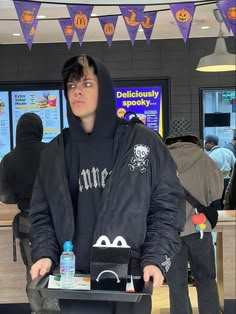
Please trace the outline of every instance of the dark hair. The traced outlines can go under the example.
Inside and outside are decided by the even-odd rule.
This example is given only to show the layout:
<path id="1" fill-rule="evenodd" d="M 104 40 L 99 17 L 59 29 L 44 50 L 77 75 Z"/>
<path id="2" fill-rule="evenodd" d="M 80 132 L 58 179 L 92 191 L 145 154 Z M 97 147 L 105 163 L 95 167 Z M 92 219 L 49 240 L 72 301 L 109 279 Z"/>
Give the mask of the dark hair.
<path id="1" fill-rule="evenodd" d="M 69 79 L 72 80 L 80 80 L 84 75 L 84 71 L 87 69 L 92 68 L 95 74 L 97 74 L 97 69 L 94 61 L 91 57 L 84 54 L 82 55 L 73 57 L 67 60 L 64 64 L 62 70 L 62 75 L 64 83 L 64 87 L 65 95 L 67 94 L 67 83 Z"/>

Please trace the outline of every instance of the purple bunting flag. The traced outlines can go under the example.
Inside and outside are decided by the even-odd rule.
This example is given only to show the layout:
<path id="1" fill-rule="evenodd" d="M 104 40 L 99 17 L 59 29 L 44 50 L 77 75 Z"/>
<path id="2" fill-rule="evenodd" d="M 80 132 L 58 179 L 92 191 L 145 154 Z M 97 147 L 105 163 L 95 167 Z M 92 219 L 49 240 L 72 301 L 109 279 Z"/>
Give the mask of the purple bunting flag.
<path id="1" fill-rule="evenodd" d="M 33 22 L 31 29 L 28 35 L 28 37 L 26 41 L 27 41 L 27 44 L 30 50 L 31 50 L 33 41 L 36 31 L 38 25 L 38 21 L 36 18 Z"/>
<path id="2" fill-rule="evenodd" d="M 70 49 L 72 43 L 74 32 L 73 24 L 70 18 L 63 18 L 65 19 L 60 19 L 58 20 L 60 24 L 64 37 L 65 38 L 68 49 Z"/>
<path id="3" fill-rule="evenodd" d="M 189 3 L 185 2 L 187 3 L 171 4 L 170 3 L 170 8 L 174 17 L 178 27 L 180 31 L 185 42 L 186 42 L 189 37 L 190 32 L 193 19 L 194 11 L 195 13 L 195 8 L 194 3 Z"/>
<path id="4" fill-rule="evenodd" d="M 217 6 L 222 13 L 223 19 L 226 19 L 226 28 L 227 26 L 227 22 L 232 32 L 235 38 L 236 36 L 236 9 L 235 0 L 224 0 L 218 2 Z"/>
<path id="5" fill-rule="evenodd" d="M 35 22 L 36 20 L 37 15 L 41 5 L 41 3 L 35 2 L 17 1 L 13 1 L 14 3 L 17 14 L 21 27 L 25 40 L 31 50 L 33 40 L 38 23 L 39 22 Z"/>
<path id="6" fill-rule="evenodd" d="M 143 19 L 143 16 L 144 6 L 120 6 L 120 10 L 121 12 L 128 31 L 129 35 L 132 45 L 134 45 L 135 40 L 140 23 Z"/>
<path id="7" fill-rule="evenodd" d="M 83 40 L 84 36 L 90 19 L 93 8 L 93 6 L 79 5 L 67 5 L 68 10 L 73 24 L 73 27 L 76 32 L 80 45 L 81 47 Z"/>
<path id="8" fill-rule="evenodd" d="M 143 29 L 148 45 L 150 42 L 150 40 L 154 25 L 156 18 L 157 12 L 144 12 L 143 15 L 143 20 L 141 21 L 141 25 Z"/>
<path id="9" fill-rule="evenodd" d="M 107 40 L 109 47 L 111 47 L 112 41 L 116 26 L 117 22 L 118 16 L 107 16 L 105 17 L 99 17 L 99 20 L 102 28 Z"/>

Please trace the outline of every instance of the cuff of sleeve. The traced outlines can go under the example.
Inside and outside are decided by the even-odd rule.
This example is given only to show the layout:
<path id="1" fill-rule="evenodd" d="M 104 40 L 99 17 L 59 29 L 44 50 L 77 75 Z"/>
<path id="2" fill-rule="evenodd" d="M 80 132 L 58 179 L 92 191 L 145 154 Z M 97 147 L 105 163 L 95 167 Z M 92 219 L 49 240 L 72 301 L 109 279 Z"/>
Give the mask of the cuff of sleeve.
<path id="1" fill-rule="evenodd" d="M 171 261 L 170 257 L 167 256 L 169 255 L 163 255 L 165 256 L 161 256 L 158 260 L 154 262 L 152 261 L 148 261 L 146 260 L 141 262 L 141 267 L 144 268 L 145 266 L 152 265 L 156 265 L 161 271 L 164 276 L 166 272 L 167 273 L 171 265 Z"/>

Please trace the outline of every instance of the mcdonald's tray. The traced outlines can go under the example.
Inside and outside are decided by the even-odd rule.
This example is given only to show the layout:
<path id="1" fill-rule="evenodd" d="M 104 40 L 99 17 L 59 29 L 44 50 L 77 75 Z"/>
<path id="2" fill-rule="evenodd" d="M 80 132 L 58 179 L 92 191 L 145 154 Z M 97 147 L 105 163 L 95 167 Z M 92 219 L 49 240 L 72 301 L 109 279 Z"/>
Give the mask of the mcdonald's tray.
<path id="1" fill-rule="evenodd" d="M 145 283 L 142 292 L 125 292 L 121 291 L 101 290 L 85 290 L 63 289 L 59 288 L 59 289 L 48 288 L 49 275 L 42 277 L 38 277 L 29 283 L 27 287 L 27 292 L 32 295 L 38 292 L 40 293 L 42 297 L 62 299 L 86 300 L 103 301 L 126 302 L 140 302 L 143 296 L 150 296 L 152 293 L 152 282 Z M 135 283 L 136 278 L 133 276 Z M 137 280 L 141 280 L 139 276 L 138 279 Z M 78 276 L 84 276 L 80 275 L 75 275 Z"/>

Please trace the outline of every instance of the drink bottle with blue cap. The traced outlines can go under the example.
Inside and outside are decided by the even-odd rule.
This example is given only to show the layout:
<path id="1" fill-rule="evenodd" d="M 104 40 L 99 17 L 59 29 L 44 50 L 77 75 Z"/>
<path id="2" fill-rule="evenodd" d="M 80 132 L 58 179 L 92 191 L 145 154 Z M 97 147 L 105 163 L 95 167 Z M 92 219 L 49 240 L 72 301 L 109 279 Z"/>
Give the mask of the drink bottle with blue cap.
<path id="1" fill-rule="evenodd" d="M 73 252 L 73 245 L 71 241 L 66 241 L 63 246 L 63 251 L 60 258 L 60 276 L 61 274 L 60 284 L 61 288 L 66 289 L 73 289 L 74 285 L 75 265 L 75 256 Z"/>

